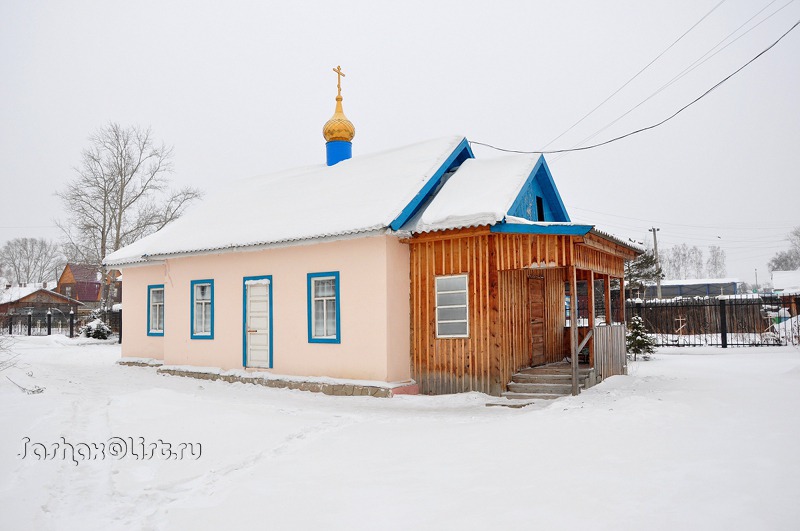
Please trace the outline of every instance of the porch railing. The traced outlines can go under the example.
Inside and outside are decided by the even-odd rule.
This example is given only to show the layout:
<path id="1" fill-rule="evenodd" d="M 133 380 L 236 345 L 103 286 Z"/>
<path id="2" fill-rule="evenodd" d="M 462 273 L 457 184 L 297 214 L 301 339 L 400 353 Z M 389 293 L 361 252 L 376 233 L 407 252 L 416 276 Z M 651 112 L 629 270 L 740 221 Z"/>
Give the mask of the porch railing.
<path id="1" fill-rule="evenodd" d="M 595 369 L 599 377 L 603 379 L 615 375 L 620 375 L 627 374 L 627 364 L 625 335 L 626 327 L 622 324 L 596 326 L 594 329 L 594 355 Z"/>

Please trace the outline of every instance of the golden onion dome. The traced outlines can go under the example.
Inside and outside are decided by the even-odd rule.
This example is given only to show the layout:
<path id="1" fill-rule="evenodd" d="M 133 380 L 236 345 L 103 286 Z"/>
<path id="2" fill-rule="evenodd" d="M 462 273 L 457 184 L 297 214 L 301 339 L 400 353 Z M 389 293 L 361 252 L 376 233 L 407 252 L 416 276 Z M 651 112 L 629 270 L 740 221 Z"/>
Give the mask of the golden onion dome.
<path id="1" fill-rule="evenodd" d="M 351 142 L 355 135 L 355 127 L 345 115 L 343 112 L 341 95 L 336 97 L 336 107 L 333 116 L 327 121 L 323 127 L 323 136 L 327 142 L 336 141 L 344 141 Z"/>
<path id="2" fill-rule="evenodd" d="M 337 141 L 342 141 L 351 142 L 355 135 L 355 127 L 347 118 L 344 114 L 342 106 L 341 85 L 341 78 L 346 75 L 341 71 L 341 67 L 338 66 L 332 70 L 337 74 L 337 94 L 335 111 L 331 119 L 327 121 L 323 127 L 323 135 L 326 142 Z"/>

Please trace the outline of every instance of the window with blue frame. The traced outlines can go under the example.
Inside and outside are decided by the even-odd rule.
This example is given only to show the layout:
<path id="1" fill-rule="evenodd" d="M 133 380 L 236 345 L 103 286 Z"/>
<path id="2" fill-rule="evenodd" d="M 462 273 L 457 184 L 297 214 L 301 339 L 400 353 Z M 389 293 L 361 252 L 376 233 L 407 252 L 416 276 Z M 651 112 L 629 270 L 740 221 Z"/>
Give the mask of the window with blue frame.
<path id="1" fill-rule="evenodd" d="M 214 280 L 206 279 L 208 280 L 197 280 L 191 281 L 191 339 L 213 339 L 214 329 Z"/>
<path id="2" fill-rule="evenodd" d="M 158 285 L 148 285 L 148 302 L 147 306 L 148 310 L 148 327 L 147 336 L 164 336 L 164 284 Z"/>
<path id="3" fill-rule="evenodd" d="M 309 273 L 307 289 L 308 297 L 308 341 L 320 343 L 340 343 L 340 295 L 339 272 L 325 272 L 323 273 Z"/>

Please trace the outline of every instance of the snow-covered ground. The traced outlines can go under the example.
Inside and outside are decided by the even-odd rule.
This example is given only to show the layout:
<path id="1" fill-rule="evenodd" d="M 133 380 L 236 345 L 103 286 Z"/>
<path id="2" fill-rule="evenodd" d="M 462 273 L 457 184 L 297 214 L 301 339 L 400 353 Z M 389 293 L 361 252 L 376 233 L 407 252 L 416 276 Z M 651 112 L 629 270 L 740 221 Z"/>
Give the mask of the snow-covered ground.
<path id="1" fill-rule="evenodd" d="M 118 345 L 82 339 L 21 337 L 12 349 L 17 364 L 0 372 L 0 529 L 316 529 L 704 529 L 798 529 L 800 515 L 800 351 L 793 347 L 661 349 L 653 361 L 630 364 L 630 375 L 615 377 L 580 395 L 517 410 L 482 406 L 490 398 L 479 394 L 434 397 L 402 396 L 389 399 L 331 396 L 257 386 L 157 375 L 154 367 L 118 367 Z M 74 462 L 60 457 L 41 461 L 29 453 L 33 443 L 105 443 L 112 437 L 144 437 L 147 442 L 201 443 L 200 458 L 138 460 L 129 456 Z M 27 389 L 44 388 L 41 393 L 25 394 L 5 376 Z"/>

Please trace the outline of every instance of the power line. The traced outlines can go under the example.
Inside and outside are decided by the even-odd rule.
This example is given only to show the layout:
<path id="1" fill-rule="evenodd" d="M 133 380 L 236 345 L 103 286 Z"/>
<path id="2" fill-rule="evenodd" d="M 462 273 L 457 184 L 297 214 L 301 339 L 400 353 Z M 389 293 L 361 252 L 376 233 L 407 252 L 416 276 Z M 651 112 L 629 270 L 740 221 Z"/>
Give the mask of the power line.
<path id="1" fill-rule="evenodd" d="M 0 229 L 30 229 L 51 228 L 57 228 L 57 226 L 55 225 L 50 225 L 46 226 L 0 226 Z"/>
<path id="2" fill-rule="evenodd" d="M 642 68 L 633 76 L 606 98 L 563 132 L 546 144 L 543 148 L 546 148 L 554 142 L 559 139 L 578 125 L 591 115 L 627 86 L 648 68 L 679 42 L 690 32 L 727 0 L 722 0 L 709 11 L 664 50 Z"/>
<path id="3" fill-rule="evenodd" d="M 514 150 L 502 148 L 486 143 L 475 141 L 470 141 L 470 145 L 479 145 L 503 152 L 525 154 L 552 154 L 582 151 L 600 147 L 655 128 L 669 121 L 685 110 L 699 101 L 759 58 L 776 45 L 800 24 L 800 19 L 794 25 L 770 45 L 733 72 L 714 85 L 692 101 L 682 107 L 666 118 L 656 123 L 607 140 L 593 145 L 556 150 L 527 151 L 521 150 Z"/>
<path id="4" fill-rule="evenodd" d="M 755 29 L 792 3 L 795 0 L 790 0 L 780 8 L 773 12 L 730 42 L 718 49 L 717 48 L 777 0 L 773 0 L 769 4 L 760 10 L 741 25 L 726 36 L 710 49 L 654 92 L 628 110 L 620 116 L 575 144 L 573 147 L 577 146 L 594 138 L 607 129 L 612 126 L 678 81 L 743 37 Z M 565 152 L 562 157 L 568 155 Z"/>
<path id="5" fill-rule="evenodd" d="M 750 226 L 744 227 L 735 227 L 727 225 L 708 226 L 687 224 L 681 224 L 672 222 L 656 220 L 649 220 L 633 217 L 617 215 L 578 207 L 571 206 L 568 208 L 572 209 L 619 218 L 640 221 L 649 224 L 655 223 L 685 227 L 696 228 L 723 229 L 746 230 L 791 230 L 795 226 L 754 227 Z"/>

